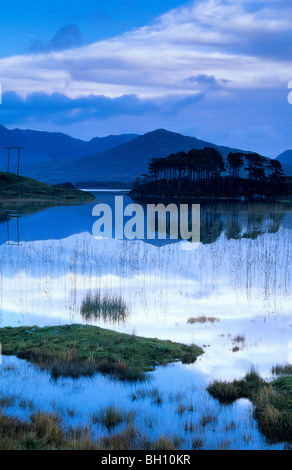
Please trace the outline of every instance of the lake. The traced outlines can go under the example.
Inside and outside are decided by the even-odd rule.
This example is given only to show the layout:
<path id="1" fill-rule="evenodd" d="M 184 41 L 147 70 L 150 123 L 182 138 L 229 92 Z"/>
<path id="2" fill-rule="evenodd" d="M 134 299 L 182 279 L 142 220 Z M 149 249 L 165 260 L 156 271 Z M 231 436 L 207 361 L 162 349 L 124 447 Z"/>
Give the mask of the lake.
<path id="1" fill-rule="evenodd" d="M 180 449 L 192 449 L 200 438 L 204 449 L 282 449 L 285 444 L 271 445 L 261 435 L 252 416 L 252 404 L 243 398 L 230 406 L 220 405 L 206 393 L 206 385 L 215 379 L 230 380 L 242 377 L 253 367 L 266 379 L 272 379 L 271 367 L 292 361 L 291 270 L 291 203 L 206 202 L 201 202 L 200 244 L 193 250 L 181 249 L 186 242 L 181 240 L 140 240 L 93 238 L 92 228 L 96 219 L 92 215 L 93 208 L 98 202 L 114 207 L 115 196 L 124 193 L 98 191 L 95 202 L 83 205 L 50 207 L 36 204 L 6 205 L 0 217 L 0 326 L 40 326 L 73 323 L 96 325 L 121 332 L 198 345 L 206 352 L 192 365 L 177 363 L 155 369 L 145 384 L 128 384 L 97 375 L 91 378 L 51 380 L 50 374 L 14 357 L 3 357 L 0 369 L 0 392 L 12 394 L 16 399 L 6 407 L 8 413 L 27 416 L 32 409 L 60 410 L 67 425 L 86 424 L 92 415 L 102 407 L 112 405 L 133 410 L 136 424 L 142 432 L 150 436 L 170 435 L 180 440 Z M 109 298 L 119 298 L 127 308 L 124 316 L 85 317 L 82 308 L 85 298 L 96 294 Z M 96 435 L 109 432 L 97 423 L 92 429 Z M 124 194 L 124 205 L 134 202 Z M 32 407 L 20 406 L 24 398 Z"/>

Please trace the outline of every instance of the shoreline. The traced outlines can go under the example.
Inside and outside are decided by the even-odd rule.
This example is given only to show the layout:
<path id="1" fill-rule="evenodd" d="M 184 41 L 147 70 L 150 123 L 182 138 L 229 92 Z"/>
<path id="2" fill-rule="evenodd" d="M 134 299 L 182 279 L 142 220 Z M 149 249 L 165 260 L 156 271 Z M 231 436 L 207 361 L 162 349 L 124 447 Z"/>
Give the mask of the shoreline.
<path id="1" fill-rule="evenodd" d="M 12 203 L 44 203 L 54 203 L 54 205 L 64 204 L 68 205 L 74 205 L 77 203 L 89 203 L 94 201 L 95 197 L 91 199 L 91 198 L 87 200 L 82 198 L 73 200 L 71 199 L 63 199 L 55 198 L 57 199 L 43 198 L 1 198 L 0 196 L 0 204 L 7 203 L 5 202 Z"/>
<path id="2" fill-rule="evenodd" d="M 131 197 L 136 200 L 151 199 L 158 199 L 168 200 L 172 199 L 183 200 L 189 199 L 194 200 L 219 201 L 242 202 L 242 203 L 251 202 L 259 202 L 263 203 L 267 202 L 268 203 L 273 202 L 288 203 L 292 203 L 292 196 L 285 199 L 272 198 L 252 197 L 240 196 L 236 197 L 220 196 L 202 196 L 188 195 L 154 194 L 149 194 L 133 193 L 129 192 L 127 195 Z"/>

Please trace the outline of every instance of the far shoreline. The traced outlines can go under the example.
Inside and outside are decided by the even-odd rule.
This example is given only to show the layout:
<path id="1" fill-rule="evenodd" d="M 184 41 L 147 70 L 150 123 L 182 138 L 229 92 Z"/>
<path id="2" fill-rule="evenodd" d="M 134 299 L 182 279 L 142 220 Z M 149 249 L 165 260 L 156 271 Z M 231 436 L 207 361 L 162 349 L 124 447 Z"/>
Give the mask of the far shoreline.
<path id="1" fill-rule="evenodd" d="M 157 201 L 162 200 L 173 200 L 171 199 L 180 200 L 201 200 L 213 202 L 219 201 L 238 202 L 246 203 L 248 202 L 273 203 L 277 202 L 286 203 L 292 203 L 292 197 L 282 198 L 261 197 L 239 196 L 235 197 L 221 196 L 206 196 L 188 195 L 156 194 L 136 194 L 138 193 L 131 194 L 131 192 L 127 194 L 132 198 L 132 199 L 142 201 L 145 199 L 148 200 L 152 199 Z"/>

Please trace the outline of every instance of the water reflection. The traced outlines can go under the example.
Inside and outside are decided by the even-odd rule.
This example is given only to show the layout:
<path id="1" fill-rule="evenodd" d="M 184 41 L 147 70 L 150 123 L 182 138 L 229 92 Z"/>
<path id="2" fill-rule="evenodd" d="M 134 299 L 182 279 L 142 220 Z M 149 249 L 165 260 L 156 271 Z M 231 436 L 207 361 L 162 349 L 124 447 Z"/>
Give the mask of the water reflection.
<path id="1" fill-rule="evenodd" d="M 25 211 L 18 213 L 18 226 L 11 216 L 9 222 L 9 244 L 7 236 L 7 220 L 1 222 L 0 269 L 0 325 L 49 325 L 73 322 L 83 323 L 87 321 L 124 332 L 197 344 L 202 347 L 211 345 L 200 364 L 205 374 L 230 374 L 231 378 L 242 373 L 253 363 L 266 372 L 277 362 L 287 362 L 287 346 L 291 340 L 291 285 L 290 272 L 291 210 L 288 205 L 256 203 L 252 204 L 210 203 L 201 204 L 201 243 L 197 251 L 182 251 L 180 240 L 135 240 L 95 239 L 91 234 L 93 222 L 92 209 L 95 203 L 77 206 L 36 208 L 25 216 Z M 98 292 L 101 299 L 122 299 L 131 315 L 124 316 L 115 322 L 101 310 L 86 319 L 83 314 L 84 302 L 88 293 L 93 297 Z M 213 324 L 188 323 L 188 319 L 203 316 L 221 320 Z M 96 202 L 108 203 L 114 208 L 114 194 L 98 193 Z M 239 335 L 246 338 L 244 345 L 235 353 L 233 339 Z M 125 204 L 132 201 L 125 195 Z"/>
<path id="2" fill-rule="evenodd" d="M 15 202 L 12 206 L 5 202 L 0 209 L 0 226 L 1 232 L 0 245 L 10 240 L 15 242 L 24 241 L 49 240 L 61 240 L 72 235 L 86 232 L 92 234 L 92 229 L 95 219 L 92 215 L 92 210 L 96 204 L 106 204 L 111 208 L 114 222 L 115 218 L 115 194 L 97 192 L 95 203 L 67 206 L 52 206 L 48 203 L 33 203 Z M 286 228 L 291 228 L 291 207 L 286 203 L 247 203 L 226 201 L 200 202 L 200 241 L 204 244 L 212 244 L 224 233 L 228 240 L 233 239 L 247 238 L 254 239 L 265 233 L 276 233 L 282 225 Z M 178 241 L 169 238 L 169 220 L 167 219 L 165 239 L 158 239 L 158 234 L 155 240 L 147 240 L 146 233 L 146 218 L 147 214 L 146 203 L 140 202 L 144 210 L 145 224 L 145 242 L 160 246 Z M 129 204 L 133 203 L 132 199 L 125 193 L 123 197 L 124 201 L 124 208 Z M 188 203 L 190 208 L 193 201 L 183 201 L 179 203 Z M 174 200 L 165 202 L 165 205 L 178 202 Z M 131 218 L 124 216 L 125 222 Z M 17 224 L 12 223 L 17 220 Z M 6 229 L 2 226 L 6 224 Z"/>
<path id="3" fill-rule="evenodd" d="M 127 333 L 197 344 L 206 351 L 194 365 L 169 367 L 155 371 L 155 386 L 179 394 L 189 383 L 196 384 L 199 396 L 211 400 L 201 393 L 209 380 L 241 378 L 253 365 L 266 378 L 270 378 L 272 365 L 287 363 L 291 338 L 291 208 L 286 204 L 207 202 L 201 204 L 201 243 L 196 251 L 182 251 L 180 240 L 135 240 L 95 239 L 92 235 L 92 209 L 97 202 L 107 203 L 114 209 L 114 194 L 98 193 L 96 203 L 77 206 L 57 207 L 16 205 L 3 207 L 0 218 L 0 326 L 34 325 L 38 326 L 88 322 Z M 104 389 L 103 395 L 98 397 L 98 405 L 108 404 L 109 397 L 117 397 L 127 405 L 130 399 L 124 399 L 104 378 L 98 378 L 90 385 L 66 383 L 66 399 L 72 398 L 72 402 L 80 412 L 88 412 L 88 407 L 94 408 L 97 390 Z M 174 414 L 178 420 L 177 404 L 170 415 L 166 403 L 161 407 L 158 432 L 163 433 L 169 416 L 169 429 L 173 428 Z M 42 396 L 46 394 L 47 380 L 37 375 L 30 380 L 26 393 L 30 396 L 36 386 Z M 49 391 L 47 402 L 54 392 L 59 403 L 63 403 L 64 395 L 62 388 Z M 238 405 L 238 419 L 242 419 L 242 406 Z M 242 445 L 242 435 L 233 445 Z M 132 203 L 131 199 L 125 196 L 124 204 Z M 208 442 L 215 439 L 214 433 L 210 433 Z M 257 431 L 253 430 L 252 438 L 258 438 Z M 130 394 L 128 389 L 123 391 L 123 397 Z M 217 319 L 203 322 L 199 318 Z M 44 388 L 39 387 L 40 380 L 44 381 Z M 149 414 L 153 411 L 149 404 Z"/>

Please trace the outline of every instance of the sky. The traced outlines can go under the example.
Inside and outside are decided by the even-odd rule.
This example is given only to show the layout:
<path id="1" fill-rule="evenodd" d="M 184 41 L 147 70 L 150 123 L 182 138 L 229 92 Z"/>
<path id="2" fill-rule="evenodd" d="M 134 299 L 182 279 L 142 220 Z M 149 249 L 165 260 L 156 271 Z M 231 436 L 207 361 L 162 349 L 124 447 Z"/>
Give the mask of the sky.
<path id="1" fill-rule="evenodd" d="M 0 80 L 2 88 L 2 103 L 0 107 L 0 123 L 6 127 L 63 132 L 88 141 L 91 137 L 127 133 L 144 134 L 160 127 L 221 145 L 256 151 L 272 158 L 287 149 L 291 149 L 292 109 L 292 65 L 292 5 L 290 0 L 195 0 L 187 2 L 180 0 L 152 0 L 148 1 L 100 0 L 50 0 L 14 0 L 1 5 L 0 52 Z"/>

